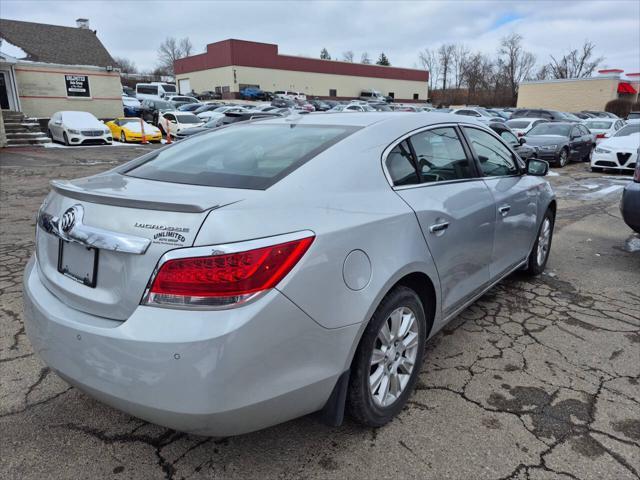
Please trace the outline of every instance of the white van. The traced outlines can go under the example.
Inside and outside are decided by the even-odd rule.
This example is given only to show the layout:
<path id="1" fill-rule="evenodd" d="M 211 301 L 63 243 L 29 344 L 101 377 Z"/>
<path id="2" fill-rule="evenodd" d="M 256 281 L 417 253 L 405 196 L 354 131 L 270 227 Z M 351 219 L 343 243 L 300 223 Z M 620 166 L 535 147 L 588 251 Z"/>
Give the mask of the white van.
<path id="1" fill-rule="evenodd" d="M 306 101 L 306 96 L 305 94 L 301 92 L 291 91 L 275 91 L 274 94 L 277 97 L 284 98 L 292 100 L 297 100 Z"/>
<path id="2" fill-rule="evenodd" d="M 138 83 L 136 86 L 136 98 L 141 101 L 146 99 L 153 100 L 157 100 L 162 99 L 166 96 L 171 96 L 177 94 L 176 86 L 173 84 L 158 82 L 152 82 L 150 83 Z"/>
<path id="3" fill-rule="evenodd" d="M 386 98 L 382 94 L 382 93 L 376 90 L 370 89 L 362 90 L 360 94 L 360 100 L 366 101 L 377 102 L 386 102 Z"/>

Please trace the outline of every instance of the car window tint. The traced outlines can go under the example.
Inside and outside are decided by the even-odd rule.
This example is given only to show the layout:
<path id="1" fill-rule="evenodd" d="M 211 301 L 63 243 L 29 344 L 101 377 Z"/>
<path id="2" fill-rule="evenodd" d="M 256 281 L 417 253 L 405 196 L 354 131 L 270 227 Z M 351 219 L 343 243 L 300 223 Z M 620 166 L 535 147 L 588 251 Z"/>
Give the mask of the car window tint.
<path id="1" fill-rule="evenodd" d="M 359 128 L 350 126 L 296 125 L 282 124 L 246 124 L 208 132 L 180 142 L 165 150 L 161 150 L 146 162 L 127 171 L 126 175 L 141 178 L 177 183 L 234 188 L 257 189 L 266 189 Z"/>
<path id="2" fill-rule="evenodd" d="M 406 141 L 403 141 L 391 150 L 387 157 L 386 163 L 388 171 L 394 185 L 397 186 L 415 184 L 419 183 L 419 178 L 413 163 L 409 147 Z"/>
<path id="3" fill-rule="evenodd" d="M 501 138 L 511 145 L 519 145 L 519 142 L 516 136 L 512 133 L 508 131 L 502 131 L 500 134 Z"/>
<path id="4" fill-rule="evenodd" d="M 464 127 L 466 133 L 477 156 L 480 161 L 482 171 L 485 176 L 503 176 L 516 174 L 518 171 L 511 151 L 491 134 L 474 128 Z"/>
<path id="5" fill-rule="evenodd" d="M 454 128 L 450 127 L 444 127 L 425 131 L 412 136 L 410 140 L 415 152 L 417 165 L 423 183 L 472 178 L 474 174 L 461 142 Z"/>

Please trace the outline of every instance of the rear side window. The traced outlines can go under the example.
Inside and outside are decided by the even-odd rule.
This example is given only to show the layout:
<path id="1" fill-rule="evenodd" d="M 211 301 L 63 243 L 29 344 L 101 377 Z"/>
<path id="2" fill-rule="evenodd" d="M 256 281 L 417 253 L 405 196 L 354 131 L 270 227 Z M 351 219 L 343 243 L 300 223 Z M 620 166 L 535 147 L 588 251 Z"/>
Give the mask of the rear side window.
<path id="1" fill-rule="evenodd" d="M 303 125 L 285 124 L 252 124 L 219 129 L 183 141 L 165 150 L 161 150 L 146 162 L 127 171 L 126 175 L 140 178 L 177 183 L 222 187 L 250 189 L 266 189 L 289 174 L 309 160 L 357 130 L 359 127 L 345 126 Z"/>
<path id="2" fill-rule="evenodd" d="M 407 142 L 403 141 L 391 150 L 386 160 L 387 169 L 395 187 L 399 186 L 415 184 L 419 184 L 419 178 L 413 163 L 410 148 Z"/>
<path id="3" fill-rule="evenodd" d="M 518 170 L 512 152 L 497 139 L 492 135 L 479 129 L 464 127 L 467 136 L 479 160 L 482 171 L 485 176 L 504 176 L 517 174 Z"/>
<path id="4" fill-rule="evenodd" d="M 444 127 L 424 131 L 413 136 L 410 140 L 415 152 L 417 166 L 423 183 L 463 179 L 474 177 L 474 173 L 460 140 L 454 128 L 450 127 Z"/>

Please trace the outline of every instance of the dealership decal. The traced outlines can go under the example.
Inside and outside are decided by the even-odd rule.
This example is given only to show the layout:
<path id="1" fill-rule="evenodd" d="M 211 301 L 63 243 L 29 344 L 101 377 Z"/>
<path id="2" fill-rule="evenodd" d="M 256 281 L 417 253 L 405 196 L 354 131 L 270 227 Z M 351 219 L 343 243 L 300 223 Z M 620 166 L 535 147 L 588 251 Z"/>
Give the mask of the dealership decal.
<path id="1" fill-rule="evenodd" d="M 184 244 L 186 240 L 184 236 L 176 232 L 165 231 L 157 233 L 153 237 L 153 243 L 164 244 Z"/>

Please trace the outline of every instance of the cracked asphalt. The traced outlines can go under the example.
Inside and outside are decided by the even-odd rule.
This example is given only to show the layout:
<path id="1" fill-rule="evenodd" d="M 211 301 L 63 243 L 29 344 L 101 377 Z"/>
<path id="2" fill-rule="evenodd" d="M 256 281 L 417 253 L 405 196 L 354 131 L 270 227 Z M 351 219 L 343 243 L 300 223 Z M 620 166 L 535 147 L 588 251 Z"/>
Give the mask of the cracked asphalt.
<path id="1" fill-rule="evenodd" d="M 0 477 L 5 479 L 78 478 L 148 479 L 369 478 L 472 479 L 640 479 L 640 240 L 621 220 L 618 208 L 621 189 L 630 177 L 590 173 L 585 164 L 573 164 L 549 178 L 557 192 L 559 203 L 555 235 L 546 274 L 534 280 L 515 274 L 489 292 L 428 342 L 417 390 L 397 420 L 380 429 L 363 429 L 349 420 L 341 427 L 331 429 L 310 416 L 245 436 L 220 439 L 196 437 L 149 424 L 101 404 L 68 385 L 47 368 L 31 350 L 22 322 L 21 275 L 33 248 L 34 215 L 47 192 L 49 178 L 75 178 L 96 173 L 142 153 L 145 148 L 8 149 L 0 151 Z"/>

